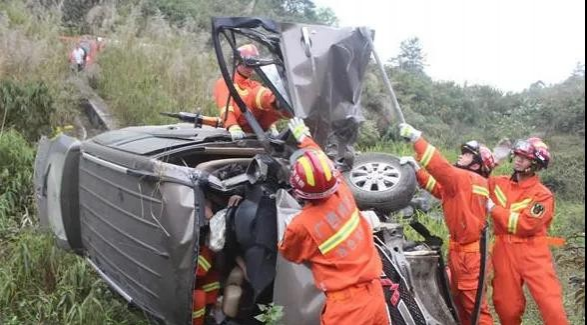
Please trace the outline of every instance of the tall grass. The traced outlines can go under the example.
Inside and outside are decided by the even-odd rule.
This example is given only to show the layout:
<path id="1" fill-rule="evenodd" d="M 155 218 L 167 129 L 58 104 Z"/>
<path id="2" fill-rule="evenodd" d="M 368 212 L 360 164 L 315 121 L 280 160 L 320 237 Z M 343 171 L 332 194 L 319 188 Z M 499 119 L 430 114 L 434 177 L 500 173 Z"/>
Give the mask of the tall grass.
<path id="1" fill-rule="evenodd" d="M 119 34 L 113 40 L 99 57 L 100 75 L 97 84 L 98 91 L 109 103 L 111 110 L 123 125 L 170 122 L 170 120 L 161 118 L 158 113 L 164 111 L 193 111 L 197 108 L 201 108 L 203 113 L 217 115 L 212 102 L 212 84 L 220 75 L 207 37 L 199 34 L 190 34 L 181 28 L 172 27 L 160 16 L 150 18 L 140 27 L 136 21 L 138 17 L 131 15 Z"/>
<path id="2" fill-rule="evenodd" d="M 142 314 L 129 313 L 124 302 L 112 294 L 104 284 L 81 258 L 56 248 L 51 237 L 37 231 L 25 230 L 16 238 L 3 244 L 0 248 L 0 256 L 3 262 L 0 268 L 0 324 L 147 324 Z"/>
<path id="3" fill-rule="evenodd" d="M 47 8 L 33 2 L 29 3 L 18 1 L 9 0 L 0 3 L 0 80 L 8 80 L 17 85 L 34 84 L 41 84 L 45 86 L 56 109 L 45 123 L 48 127 L 66 123 L 70 124 L 77 112 L 78 99 L 66 81 L 70 74 L 67 61 L 68 49 L 64 44 L 59 41 L 61 13 L 58 8 Z M 33 102 L 30 109 L 18 113 L 32 116 L 39 113 L 31 109 L 36 106 Z M 1 105 L 0 111 L 6 109 L 5 105 Z M 38 126 L 27 126 L 32 129 Z"/>
<path id="4" fill-rule="evenodd" d="M 32 167 L 35 153 L 33 149 L 19 133 L 13 130 L 5 130 L 0 136 L 0 240 L 10 233 L 16 233 L 21 226 L 31 224 L 34 214 L 32 178 Z"/>

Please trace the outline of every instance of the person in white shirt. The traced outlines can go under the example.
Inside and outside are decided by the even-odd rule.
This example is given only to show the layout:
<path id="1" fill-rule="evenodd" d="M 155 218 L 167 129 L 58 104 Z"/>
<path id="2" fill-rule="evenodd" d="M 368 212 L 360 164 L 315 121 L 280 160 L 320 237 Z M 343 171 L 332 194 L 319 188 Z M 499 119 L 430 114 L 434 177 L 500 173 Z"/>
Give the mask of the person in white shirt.
<path id="1" fill-rule="evenodd" d="M 77 67 L 77 71 L 81 71 L 84 67 L 85 63 L 85 51 L 80 47 L 82 46 L 77 45 L 75 49 L 73 50 L 72 55 L 73 62 L 76 66 Z"/>

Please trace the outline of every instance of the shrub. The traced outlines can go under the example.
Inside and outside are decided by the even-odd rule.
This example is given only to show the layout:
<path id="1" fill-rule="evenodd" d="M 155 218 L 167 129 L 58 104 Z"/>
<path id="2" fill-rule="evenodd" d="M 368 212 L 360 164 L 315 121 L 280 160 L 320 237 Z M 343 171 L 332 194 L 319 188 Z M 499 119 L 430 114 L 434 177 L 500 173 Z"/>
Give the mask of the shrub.
<path id="1" fill-rule="evenodd" d="M 51 237 L 38 231 L 24 230 L 10 241 L 2 242 L 0 252 L 3 262 L 0 266 L 0 324 L 143 324 L 147 323 L 142 315 L 128 312 L 125 301 L 113 295 L 85 262 L 79 257 L 56 248 Z"/>
<path id="2" fill-rule="evenodd" d="M 13 130 L 3 131 L 0 135 L 0 239 L 8 229 L 13 229 L 25 221 L 31 221 L 30 217 L 34 214 L 32 177 L 33 171 L 34 151 L 20 134 Z"/>
<path id="3" fill-rule="evenodd" d="M 18 83 L 18 82 L 7 80 L 5 81 L 0 81 L 0 118 L 2 118 L 2 129 L 12 127 L 20 131 L 29 142 L 33 142 L 39 139 L 42 134 L 49 134 L 51 130 L 50 125 L 51 117 L 55 110 L 54 102 L 47 85 L 43 82 Z"/>

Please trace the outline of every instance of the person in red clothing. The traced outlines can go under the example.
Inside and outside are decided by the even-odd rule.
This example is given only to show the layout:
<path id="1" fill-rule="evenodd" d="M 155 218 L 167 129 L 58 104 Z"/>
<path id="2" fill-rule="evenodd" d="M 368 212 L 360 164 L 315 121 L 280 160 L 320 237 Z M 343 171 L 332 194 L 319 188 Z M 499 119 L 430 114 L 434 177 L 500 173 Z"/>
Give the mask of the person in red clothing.
<path id="1" fill-rule="evenodd" d="M 553 219 L 555 205 L 553 195 L 540 181 L 536 172 L 547 167 L 550 161 L 550 154 L 547 145 L 539 138 L 530 138 L 518 142 L 514 145 L 513 154 L 514 171 L 512 176 L 491 177 L 489 181 L 490 198 L 487 202 L 487 209 L 493 221 L 496 240 L 493 249 L 493 265 L 494 269 L 493 290 L 494 306 L 502 324 L 507 325 L 517 325 L 521 324 L 526 302 L 522 286 L 526 284 L 540 311 L 544 323 L 548 325 L 563 325 L 568 323 L 562 301 L 562 290 L 554 268 L 547 235 L 548 229 Z"/>
<path id="2" fill-rule="evenodd" d="M 476 141 L 469 141 L 461 147 L 461 153 L 455 165 L 450 164 L 435 147 L 430 144 L 421 136 L 421 132 L 415 129 L 411 125 L 403 123 L 400 126 L 400 135 L 413 143 L 419 163 L 427 170 L 420 169 L 418 164 L 412 159 L 403 158 L 403 162 L 409 162 L 417 171 L 417 179 L 421 185 L 441 200 L 446 224 L 450 234 L 448 258 L 448 264 L 451 274 L 451 291 L 457 307 L 462 324 L 471 324 L 478 283 L 481 258 L 479 240 L 486 221 L 486 214 L 485 207 L 489 194 L 486 178 L 495 166 L 491 152 Z M 494 324 L 485 298 L 483 298 L 479 319 L 479 324 Z"/>
<path id="3" fill-rule="evenodd" d="M 275 123 L 281 119 L 292 117 L 284 110 L 279 109 L 275 96 L 270 90 L 251 78 L 254 72 L 253 68 L 247 66 L 242 62 L 237 66 L 234 78 L 234 85 L 247 107 L 251 112 L 259 123 L 263 131 L 269 131 L 273 135 L 277 134 Z M 214 97 L 221 116 L 224 122 L 224 126 L 230 133 L 234 140 L 243 138 L 246 133 L 253 132 L 241 111 L 231 98 L 229 101 L 230 94 L 227 85 L 222 77 L 216 81 L 214 88 Z M 238 48 L 239 55 L 244 59 L 254 58 L 259 56 L 259 52 L 257 48 L 254 44 L 247 44 Z"/>
<path id="4" fill-rule="evenodd" d="M 195 271 L 195 287 L 192 291 L 192 301 L 193 305 L 192 312 L 192 325 L 203 325 L 205 322 L 205 318 L 208 311 L 207 308 L 212 307 L 216 304 L 220 286 L 218 270 L 215 268 L 214 261 L 215 255 L 213 246 L 207 247 L 211 236 L 213 236 L 213 228 L 209 228 L 201 233 L 201 238 L 199 247 L 200 249 L 197 260 L 197 265 Z M 209 220 L 215 216 L 212 209 L 212 201 L 207 198 L 204 210 L 206 220 Z M 237 206 L 243 198 L 237 195 L 233 195 L 228 199 L 227 208 Z M 244 264 L 239 256 L 236 262 L 244 271 Z M 224 217 L 225 210 L 217 212 L 221 217 Z M 224 234 L 219 235 L 224 237 Z"/>
<path id="5" fill-rule="evenodd" d="M 303 121 L 295 117 L 288 124 L 301 149 L 292 154 L 292 170 L 290 182 L 294 190 L 294 195 L 306 202 L 300 213 L 292 218 L 281 237 L 278 245 L 279 251 L 285 259 L 295 263 L 309 262 L 316 287 L 325 293 L 326 300 L 321 319 L 321 324 L 346 325 L 362 324 L 379 325 L 388 325 L 389 321 L 381 284 L 382 265 L 372 239 L 372 230 L 366 219 L 361 216 L 351 192 L 332 162 L 310 137 L 309 132 Z"/>
<path id="6" fill-rule="evenodd" d="M 192 293 L 192 300 L 193 304 L 192 315 L 192 325 L 203 325 L 206 314 L 206 307 L 215 304 L 220 286 L 218 274 L 213 265 L 214 252 L 205 245 L 205 234 L 203 234 L 200 247 L 195 273 L 196 281 L 195 279 L 196 285 Z M 214 214 L 212 210 L 212 202 L 207 200 L 205 207 L 205 216 L 208 221 Z"/>

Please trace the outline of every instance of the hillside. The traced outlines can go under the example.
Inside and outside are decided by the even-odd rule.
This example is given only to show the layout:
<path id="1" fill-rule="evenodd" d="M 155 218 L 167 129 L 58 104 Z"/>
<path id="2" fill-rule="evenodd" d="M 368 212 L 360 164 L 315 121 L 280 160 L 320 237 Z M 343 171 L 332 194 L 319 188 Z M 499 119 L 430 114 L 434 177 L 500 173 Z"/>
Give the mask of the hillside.
<path id="1" fill-rule="evenodd" d="M 300 21 L 325 24 L 337 24 L 336 16 L 329 8 L 316 8 L 312 0 L 228 0 L 224 1 L 188 0 L 79 1 L 36 0 L 32 1 L 6 0 L 0 3 L 0 114 L 2 121 L 0 132 L 0 324 L 147 324 L 146 316 L 130 307 L 107 288 L 84 260 L 55 248 L 50 236 L 39 232 L 34 203 L 32 179 L 36 144 L 41 135 L 55 135 L 69 125 L 76 126 L 79 109 L 79 94 L 68 80 L 72 75 L 66 58 L 72 44 L 58 40 L 65 35 L 99 35 L 109 41 L 95 64 L 82 74 L 90 85 L 107 103 L 122 126 L 171 122 L 157 114 L 162 111 L 194 111 L 197 107 L 206 113 L 215 114 L 210 91 L 219 74 L 209 35 L 210 15 L 259 15 L 283 21 Z M 456 156 L 456 146 L 469 139 L 479 139 L 492 147 L 502 138 L 516 139 L 532 135 L 541 136 L 553 151 L 552 165 L 541 177 L 557 197 L 557 212 L 550 234 L 570 239 L 568 247 L 554 251 L 565 292 L 565 305 L 573 324 L 584 324 L 585 138 L 585 67 L 580 63 L 563 83 L 548 85 L 538 81 L 517 94 L 482 85 L 459 85 L 453 82 L 435 81 L 426 74 L 421 54 L 424 50 L 416 38 L 402 43 L 402 53 L 389 61 L 386 67 L 407 120 L 420 130 L 453 161 Z M 369 67 L 364 87 L 363 104 L 367 120 L 362 127 L 359 146 L 364 150 L 384 151 L 399 155 L 410 155 L 412 150 L 399 140 L 396 129 L 386 124 L 380 116 L 390 103 L 374 65 Z M 535 306 L 529 305 L 524 321 L 534 324 L 540 319 Z M 445 233 L 443 224 L 421 215 L 422 221 L 439 233 Z M 506 161 L 495 173 L 508 174 L 512 166 Z"/>

